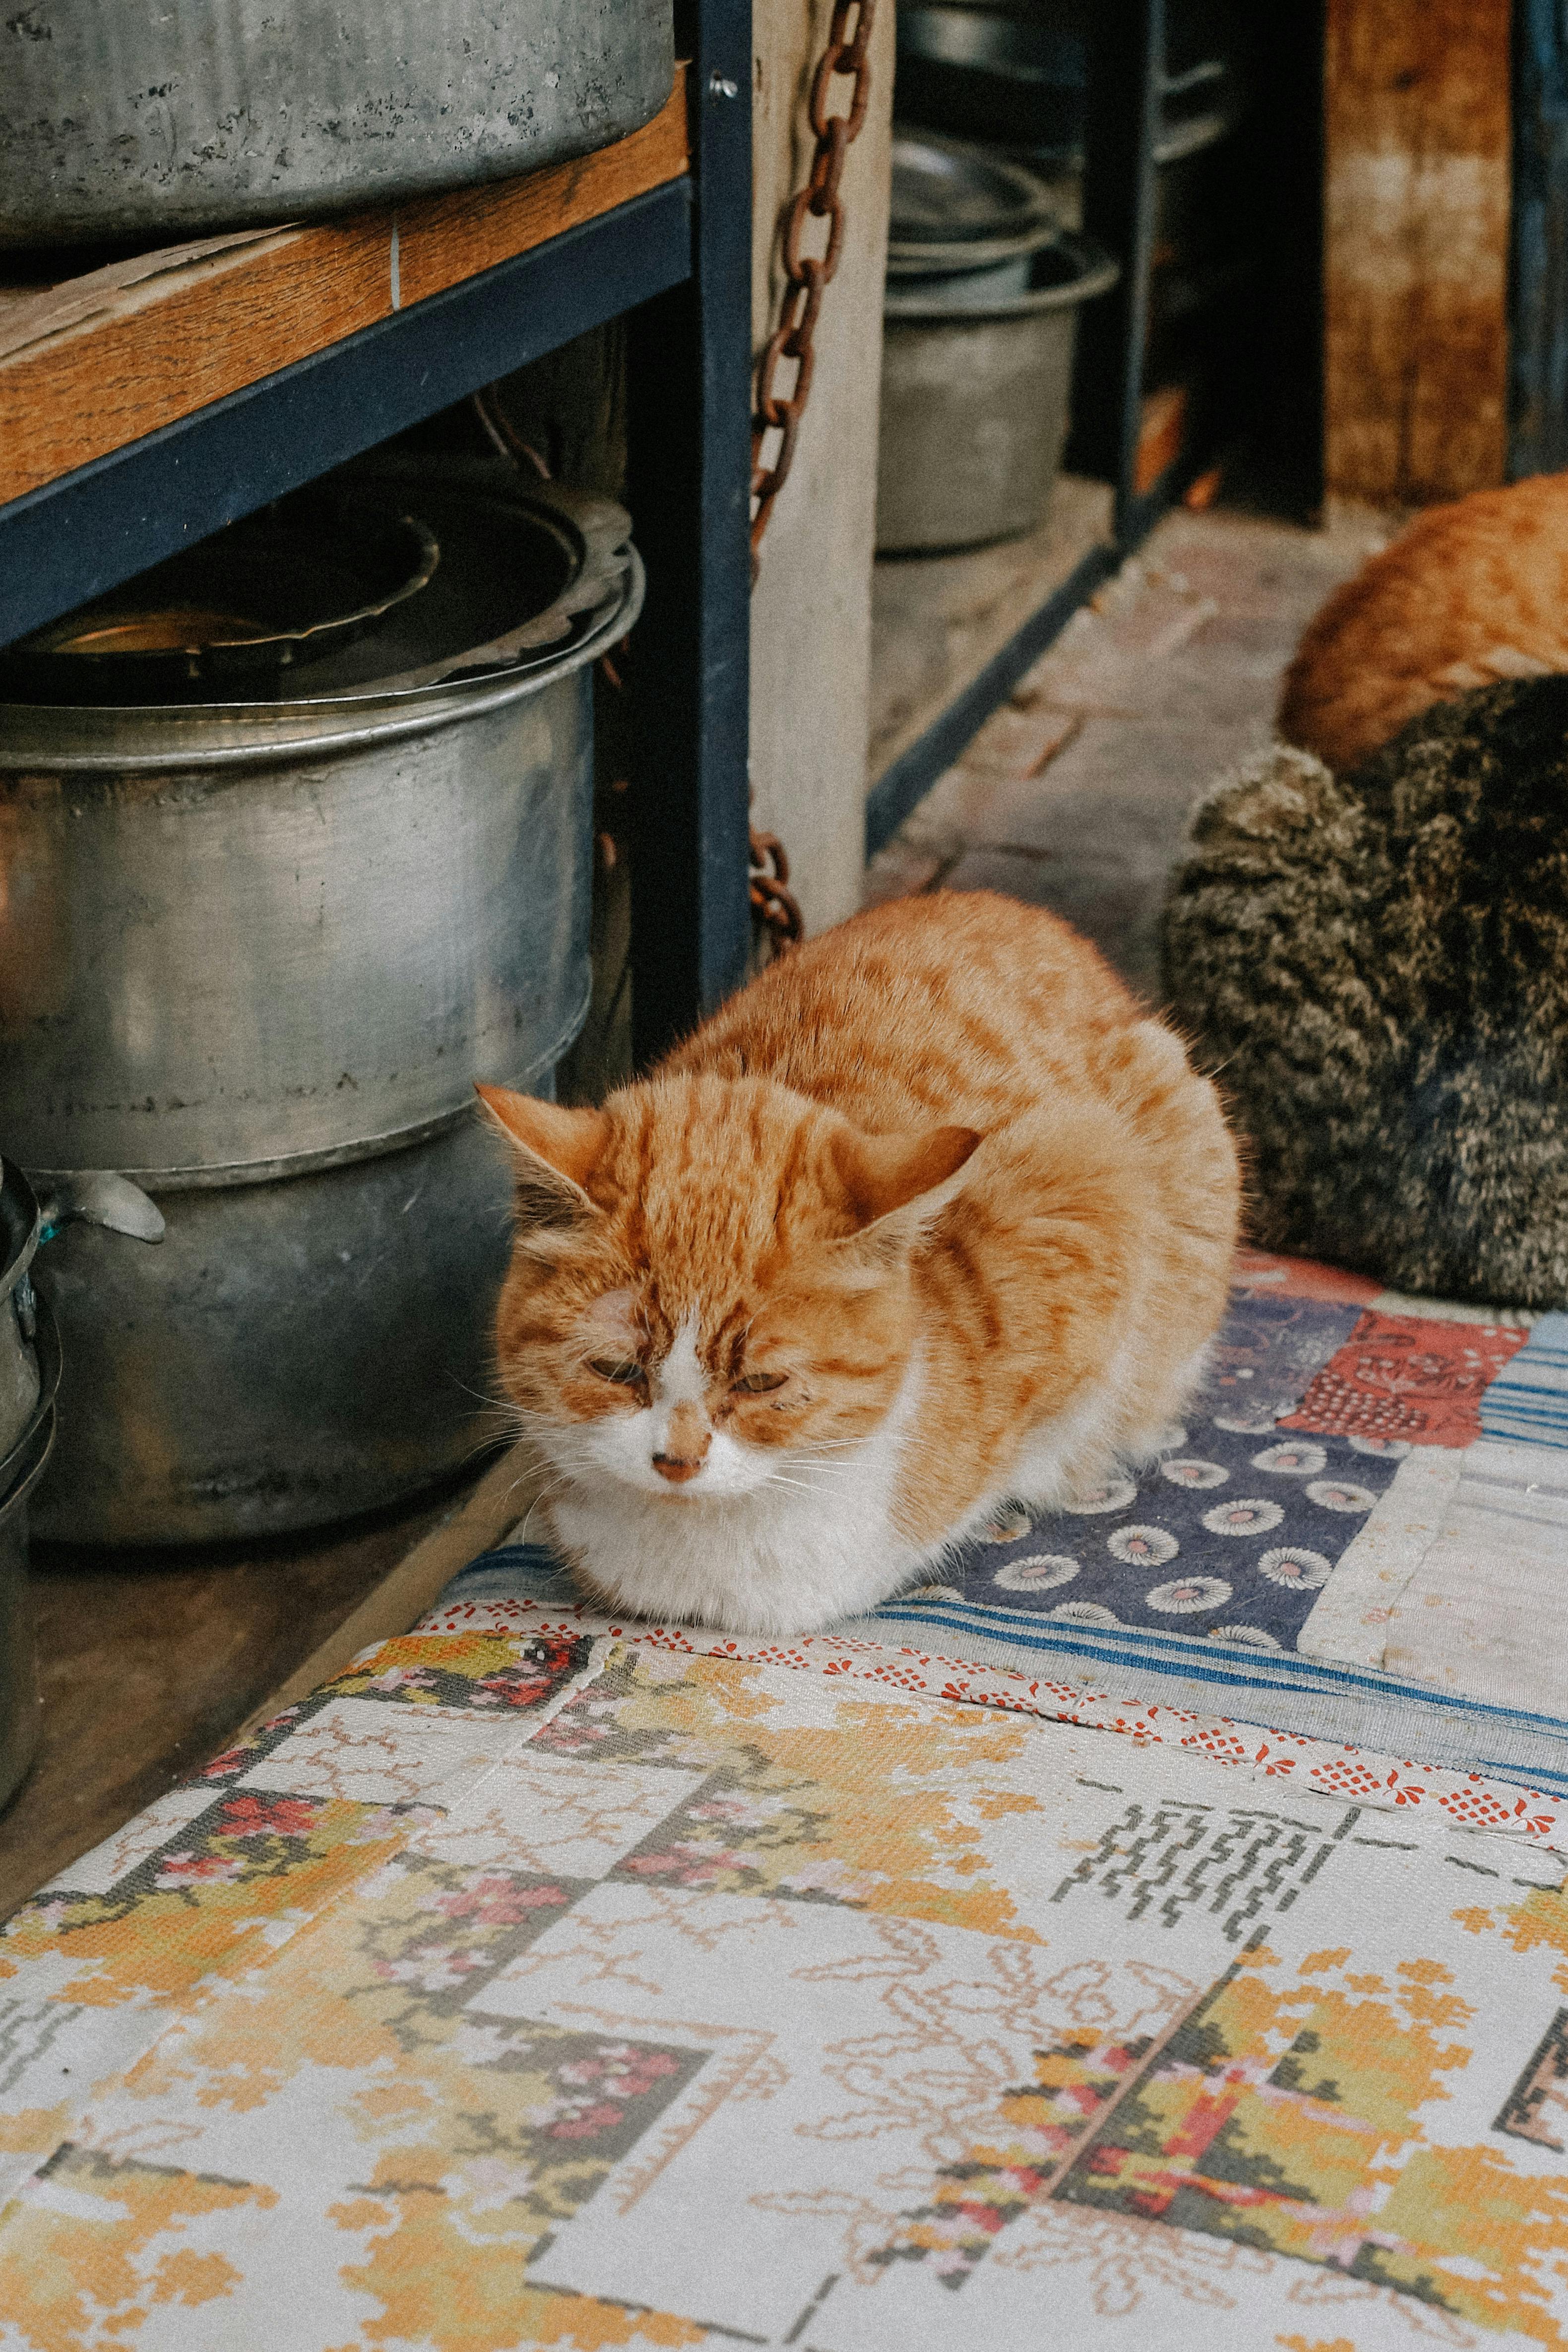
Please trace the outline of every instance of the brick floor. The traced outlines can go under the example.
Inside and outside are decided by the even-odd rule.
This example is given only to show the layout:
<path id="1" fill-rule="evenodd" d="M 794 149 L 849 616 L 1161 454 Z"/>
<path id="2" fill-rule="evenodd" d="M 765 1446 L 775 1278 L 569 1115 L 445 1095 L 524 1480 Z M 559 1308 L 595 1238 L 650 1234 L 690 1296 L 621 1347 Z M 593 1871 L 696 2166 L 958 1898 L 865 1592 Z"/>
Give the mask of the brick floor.
<path id="1" fill-rule="evenodd" d="M 868 901 L 937 887 L 995 887 L 1059 912 L 1092 938 L 1133 986 L 1159 998 L 1158 912 L 1193 802 L 1228 769 L 1269 740 L 1280 677 L 1306 623 L 1331 589 L 1380 542 L 1375 523 L 1355 520 L 1327 532 L 1222 509 L 1167 516 L 1141 551 L 1072 621 L 869 866 Z"/>

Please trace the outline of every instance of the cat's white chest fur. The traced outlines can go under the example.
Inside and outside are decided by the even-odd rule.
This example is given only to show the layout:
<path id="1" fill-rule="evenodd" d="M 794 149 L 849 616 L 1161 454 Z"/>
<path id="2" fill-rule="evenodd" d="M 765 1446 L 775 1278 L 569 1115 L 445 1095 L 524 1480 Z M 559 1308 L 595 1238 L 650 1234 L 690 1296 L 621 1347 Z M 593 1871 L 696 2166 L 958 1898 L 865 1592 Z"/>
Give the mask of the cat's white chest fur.
<path id="1" fill-rule="evenodd" d="M 557 1536 L 602 1594 L 636 1614 L 771 1634 L 798 1633 L 870 1608 L 910 1576 L 922 1554 L 895 1526 L 893 1515 L 901 1453 L 918 1404 L 921 1372 L 913 1363 L 888 1415 L 869 1438 L 825 1456 L 771 1455 L 765 1482 L 741 1492 L 647 1491 L 616 1479 L 575 1480 L 546 1504 Z"/>

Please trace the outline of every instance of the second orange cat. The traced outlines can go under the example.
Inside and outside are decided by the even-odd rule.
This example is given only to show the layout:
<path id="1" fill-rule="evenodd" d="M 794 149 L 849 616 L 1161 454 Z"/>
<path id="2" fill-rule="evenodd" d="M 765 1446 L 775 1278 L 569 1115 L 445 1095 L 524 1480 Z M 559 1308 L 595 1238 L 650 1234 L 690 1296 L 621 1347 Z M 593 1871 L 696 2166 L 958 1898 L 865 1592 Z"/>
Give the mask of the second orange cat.
<path id="1" fill-rule="evenodd" d="M 926 1571 L 1007 1498 L 1053 1507 L 1163 1444 L 1198 1378 L 1225 1303 L 1237 1216 L 1237 1158 L 1212 1085 L 1192 1070 L 1178 1037 L 1138 1006 L 1092 948 L 1053 917 L 987 893 L 903 899 L 854 919 L 773 965 L 653 1073 L 590 1111 L 480 1088 L 517 1156 L 519 1231 L 498 1318 L 499 1370 L 519 1423 L 548 1460 L 555 1483 L 543 1504 L 555 1541 L 587 1589 L 618 1610 L 771 1633 L 804 1631 L 865 1609 Z"/>
<path id="2" fill-rule="evenodd" d="M 1568 670 L 1568 475 L 1535 476 L 1503 488 L 1481 491 L 1423 513 L 1331 597 L 1309 625 L 1285 680 L 1278 723 L 1285 742 L 1310 751 L 1336 772 L 1352 772 L 1424 709 L 1498 682 Z"/>

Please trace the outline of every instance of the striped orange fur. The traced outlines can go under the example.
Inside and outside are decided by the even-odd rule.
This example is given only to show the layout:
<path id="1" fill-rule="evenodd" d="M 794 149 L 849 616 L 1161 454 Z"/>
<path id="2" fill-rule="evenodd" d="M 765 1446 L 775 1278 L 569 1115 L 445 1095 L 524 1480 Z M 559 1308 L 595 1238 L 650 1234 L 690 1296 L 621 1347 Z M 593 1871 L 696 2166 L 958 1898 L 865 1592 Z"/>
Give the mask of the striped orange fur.
<path id="1" fill-rule="evenodd" d="M 621 1609 L 769 1632 L 801 1631 L 868 1606 L 925 1569 L 1007 1497 L 1048 1506 L 1154 1445 L 1190 1392 L 1224 1306 L 1237 1217 L 1237 1159 L 1215 1093 L 1168 1028 L 1145 1015 L 1090 946 L 1049 915 L 983 892 L 902 899 L 853 919 L 772 966 L 645 1080 L 584 1111 L 481 1088 L 518 1157 L 519 1233 L 498 1316 L 498 1357 L 506 1392 L 559 1481 L 544 1505 L 555 1539 L 588 1587 Z"/>

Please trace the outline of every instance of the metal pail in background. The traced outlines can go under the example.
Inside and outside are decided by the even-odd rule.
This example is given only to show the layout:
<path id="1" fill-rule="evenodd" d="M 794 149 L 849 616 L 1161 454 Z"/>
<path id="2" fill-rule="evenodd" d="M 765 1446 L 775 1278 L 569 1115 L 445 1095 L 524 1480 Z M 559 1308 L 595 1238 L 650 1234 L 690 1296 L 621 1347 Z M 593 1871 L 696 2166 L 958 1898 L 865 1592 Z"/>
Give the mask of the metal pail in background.
<path id="1" fill-rule="evenodd" d="M 1027 532 L 1044 521 L 1065 445 L 1079 308 L 1116 282 L 1118 266 L 1102 248 L 1075 233 L 1059 231 L 1034 252 L 1026 289 L 996 291 L 984 271 L 921 284 L 889 278 L 885 305 L 876 530 L 878 553 L 952 551 Z"/>

